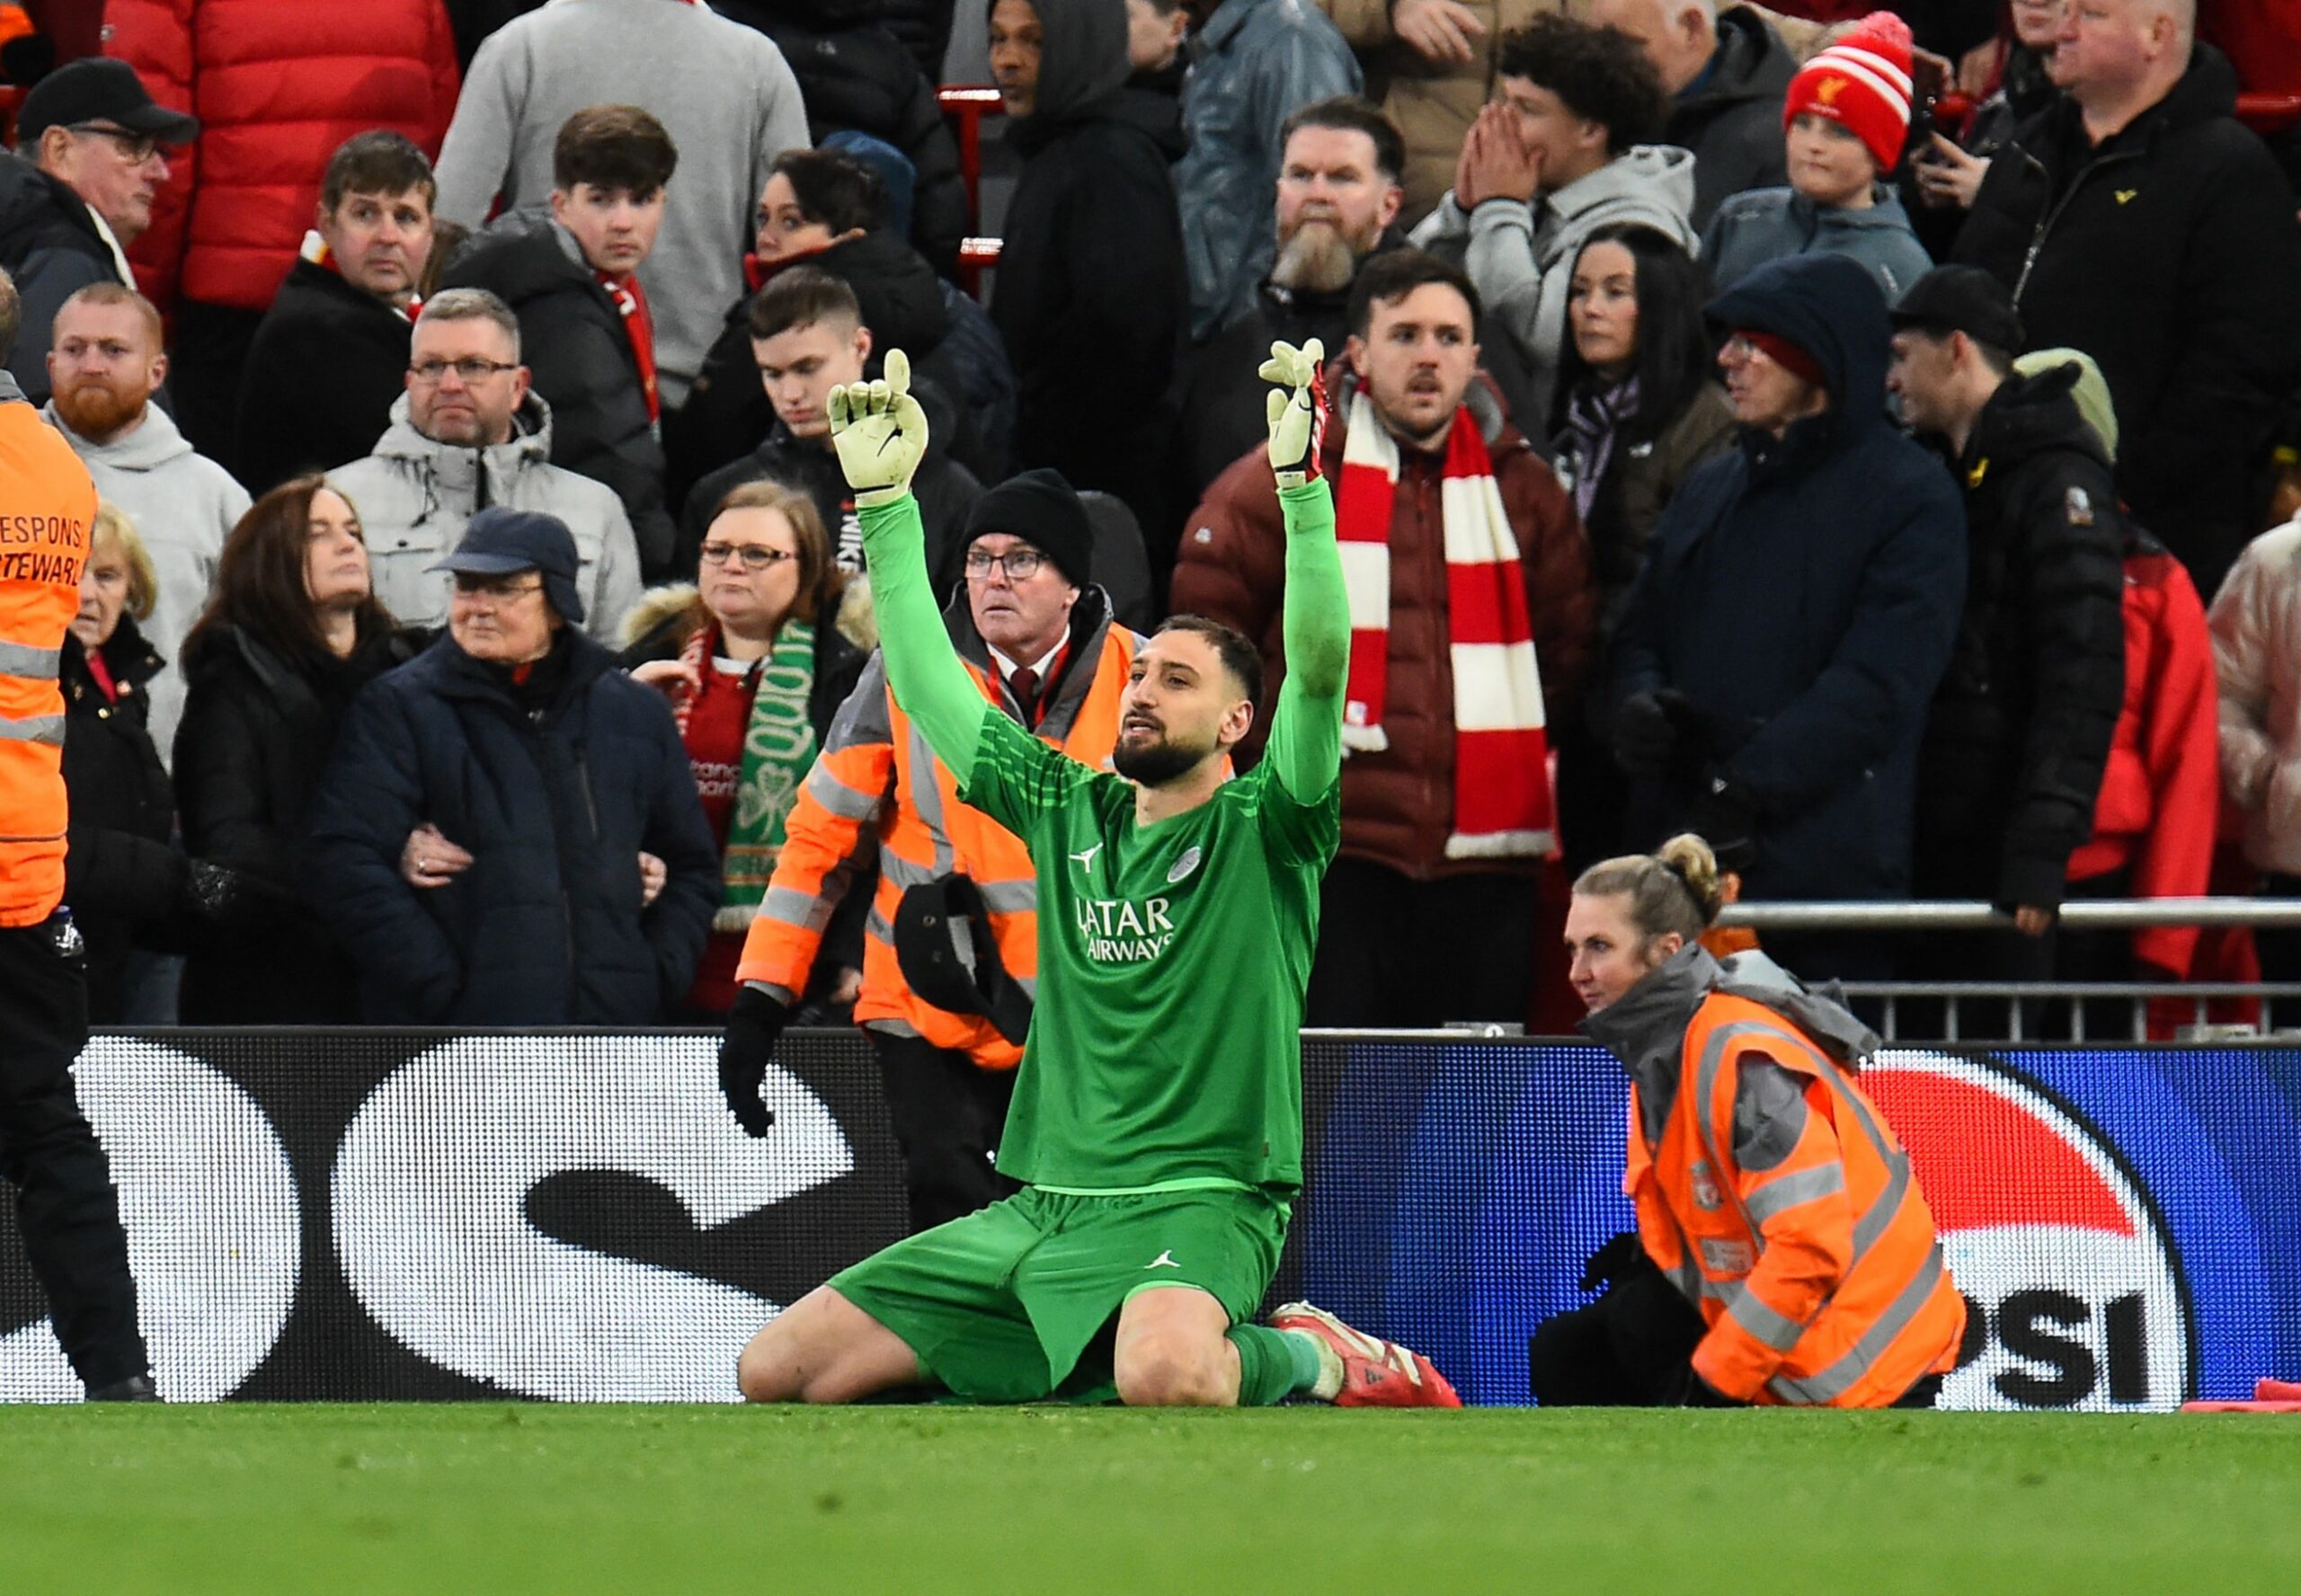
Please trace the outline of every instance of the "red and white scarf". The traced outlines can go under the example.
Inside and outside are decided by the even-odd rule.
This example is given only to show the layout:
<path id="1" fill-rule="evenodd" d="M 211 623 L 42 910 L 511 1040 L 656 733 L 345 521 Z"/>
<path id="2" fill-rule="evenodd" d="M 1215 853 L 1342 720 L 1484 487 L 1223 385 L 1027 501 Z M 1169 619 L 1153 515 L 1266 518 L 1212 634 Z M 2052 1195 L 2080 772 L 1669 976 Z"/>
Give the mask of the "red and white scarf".
<path id="1" fill-rule="evenodd" d="M 1456 742 L 1454 828 L 1444 850 L 1449 858 L 1545 856 L 1556 851 L 1543 701 L 1519 553 L 1477 421 L 1464 407 L 1450 430 L 1441 489 Z M 1351 395 L 1337 496 L 1337 525 L 1353 629 L 1342 739 L 1346 750 L 1373 752 L 1386 749 L 1387 641 L 1390 599 L 1390 536 L 1399 470 L 1399 447 L 1363 394 Z"/>

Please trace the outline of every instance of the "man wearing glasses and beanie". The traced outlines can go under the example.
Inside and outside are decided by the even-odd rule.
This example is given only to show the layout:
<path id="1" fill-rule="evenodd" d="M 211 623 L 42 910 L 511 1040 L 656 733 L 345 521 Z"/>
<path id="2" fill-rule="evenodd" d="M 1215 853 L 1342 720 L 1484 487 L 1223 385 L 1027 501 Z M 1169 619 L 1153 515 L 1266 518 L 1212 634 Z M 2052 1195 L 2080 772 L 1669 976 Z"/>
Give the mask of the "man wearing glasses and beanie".
<path id="1" fill-rule="evenodd" d="M 749 935 L 721 1066 L 723 1088 L 747 1131 L 764 1136 L 770 1123 L 758 1090 L 798 996 L 806 990 L 830 918 L 850 886 L 852 861 L 875 856 L 880 871 L 854 1019 L 868 1033 L 881 1062 L 891 1118 L 905 1161 L 911 1226 L 919 1231 L 973 1211 L 1016 1189 L 993 1168 L 1030 1015 L 1037 970 L 1035 873 L 1025 844 L 985 814 L 959 802 L 956 778 L 931 752 L 889 692 L 883 658 L 875 652 L 801 790 L 768 893 Z M 982 696 L 1046 743 L 1093 768 L 1107 768 L 1118 736 L 1119 700 L 1142 639 L 1112 618 L 1107 594 L 1091 582 L 1092 529 L 1078 495 L 1055 471 L 1025 472 L 983 494 L 965 525 L 964 592 L 954 590 L 942 616 L 954 644 Z"/>
<path id="2" fill-rule="evenodd" d="M 171 171 L 164 151 L 188 144 L 199 131 L 197 119 L 157 106 L 129 64 L 105 58 L 72 61 L 42 78 L 27 94 L 16 124 L 16 154 L 0 157 L 0 265 L 13 276 L 22 300 L 22 336 L 7 364 L 29 400 L 37 406 L 49 396 L 46 360 L 55 314 L 74 292 L 98 281 L 137 287 L 125 251 L 151 224 L 155 197 Z"/>

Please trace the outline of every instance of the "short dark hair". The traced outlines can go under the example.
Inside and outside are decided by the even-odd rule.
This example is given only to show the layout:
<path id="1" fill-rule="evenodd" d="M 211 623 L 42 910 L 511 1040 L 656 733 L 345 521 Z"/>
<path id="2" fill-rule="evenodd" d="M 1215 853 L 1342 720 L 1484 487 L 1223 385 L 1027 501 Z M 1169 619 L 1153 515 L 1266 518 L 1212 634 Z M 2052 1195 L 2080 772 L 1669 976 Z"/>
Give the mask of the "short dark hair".
<path id="1" fill-rule="evenodd" d="M 644 108 L 629 105 L 600 105 L 577 111 L 563 124 L 554 147 L 554 183 L 558 190 L 571 193 L 579 183 L 644 198 L 666 187 L 677 165 L 677 149 L 661 122 Z"/>
<path id="2" fill-rule="evenodd" d="M 1248 704 L 1259 707 L 1265 686 L 1264 663 L 1257 647 L 1241 633 L 1220 621 L 1195 615 L 1185 614 L 1169 616 L 1157 627 L 1154 635 L 1173 632 L 1189 633 L 1205 638 L 1216 652 L 1222 667 L 1241 685 Z"/>
<path id="3" fill-rule="evenodd" d="M 748 313 L 749 333 L 755 341 L 768 340 L 792 329 L 842 318 L 859 327 L 864 325 L 859 303 L 852 288 L 844 280 L 817 268 L 801 266 L 780 271 L 752 297 Z"/>
<path id="4" fill-rule="evenodd" d="M 437 184 L 431 165 L 420 148 L 404 135 L 387 129 L 373 129 L 355 135 L 338 146 L 329 161 L 321 183 L 320 200 L 324 211 L 333 213 L 347 195 L 357 193 L 395 196 L 413 191 L 422 191 L 427 209 L 436 204 Z"/>
<path id="5" fill-rule="evenodd" d="M 1482 315 L 1482 304 L 1475 286 L 1464 272 L 1438 257 L 1422 250 L 1408 248 L 1381 252 L 1367 259 L 1354 282 L 1347 307 L 1347 326 L 1351 334 L 1363 338 L 1368 332 L 1374 304 L 1396 302 L 1427 283 L 1444 284 L 1458 292 L 1468 305 L 1474 339 Z"/>
<path id="6" fill-rule="evenodd" d="M 1670 102 L 1655 67 L 1639 43 L 1613 27 L 1600 28 L 1552 12 L 1534 16 L 1525 26 L 1505 32 L 1497 44 L 1496 77 L 1521 77 L 1553 93 L 1576 114 L 1605 127 L 1610 155 L 1657 136 L 1666 120 Z"/>
<path id="7" fill-rule="evenodd" d="M 1946 344 L 1953 335 L 1962 332 L 1985 366 L 1995 377 L 2003 380 L 2013 374 L 2014 353 L 1978 338 L 1962 329 L 1941 323 L 1919 320 L 1903 323 L 1895 329 L 1898 332 L 1915 332 L 1937 344 Z"/>
<path id="8" fill-rule="evenodd" d="M 792 188 L 801 212 L 811 221 L 826 226 L 835 235 L 854 229 L 870 230 L 886 226 L 889 202 L 885 186 L 875 171 L 856 157 L 837 150 L 803 149 L 785 152 L 771 164 L 769 172 L 784 176 Z"/>
<path id="9" fill-rule="evenodd" d="M 1393 184 L 1401 181 L 1407 156 L 1403 137 L 1396 125 L 1373 104 L 1357 95 L 1335 95 L 1303 105 L 1287 117 L 1282 126 L 1281 151 L 1299 129 L 1312 128 L 1361 133 L 1368 137 L 1373 146 L 1376 168 Z"/>

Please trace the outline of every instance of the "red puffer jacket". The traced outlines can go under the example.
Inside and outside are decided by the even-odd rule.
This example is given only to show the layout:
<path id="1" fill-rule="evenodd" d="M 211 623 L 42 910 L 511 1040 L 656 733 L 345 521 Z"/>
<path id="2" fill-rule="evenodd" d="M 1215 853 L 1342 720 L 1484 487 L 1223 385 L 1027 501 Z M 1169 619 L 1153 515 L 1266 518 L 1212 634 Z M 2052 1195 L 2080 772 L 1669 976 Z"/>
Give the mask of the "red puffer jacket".
<path id="1" fill-rule="evenodd" d="M 312 222 L 321 176 L 335 147 L 355 133 L 376 128 L 401 131 L 435 156 L 454 108 L 459 80 L 444 0 L 366 0 L 356 5 L 315 4 L 315 0 L 108 0 L 106 53 L 133 64 L 156 101 L 199 116 L 202 133 L 191 149 L 172 155 L 173 175 L 155 204 L 154 225 L 129 252 L 145 291 L 165 307 L 178 297 L 258 312 L 267 309 Z"/>

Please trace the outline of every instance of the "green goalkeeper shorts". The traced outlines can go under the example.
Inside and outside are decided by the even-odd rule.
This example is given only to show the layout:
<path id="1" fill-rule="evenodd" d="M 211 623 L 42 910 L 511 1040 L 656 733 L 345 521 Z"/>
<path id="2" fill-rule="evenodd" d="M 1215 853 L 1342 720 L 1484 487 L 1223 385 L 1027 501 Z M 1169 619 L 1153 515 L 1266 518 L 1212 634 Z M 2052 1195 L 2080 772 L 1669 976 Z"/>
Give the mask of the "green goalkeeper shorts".
<path id="1" fill-rule="evenodd" d="M 830 1286 L 890 1329 L 916 1353 L 926 1373 L 962 1399 L 982 1402 L 1107 1401 L 1115 1395 L 1108 1343 L 1097 1338 L 1132 1295 L 1150 1287 L 1193 1286 L 1217 1299 L 1235 1324 L 1252 1318 L 1277 1268 L 1289 1219 L 1286 1205 L 1259 1191 L 1200 1190 L 1117 1196 L 1064 1195 L 1027 1188 L 1010 1198 L 895 1244 L 833 1277 Z"/>

